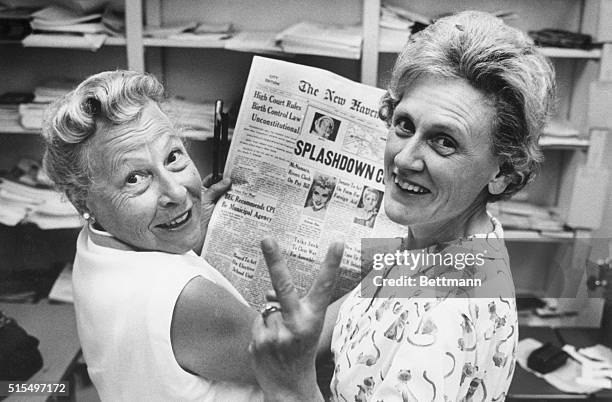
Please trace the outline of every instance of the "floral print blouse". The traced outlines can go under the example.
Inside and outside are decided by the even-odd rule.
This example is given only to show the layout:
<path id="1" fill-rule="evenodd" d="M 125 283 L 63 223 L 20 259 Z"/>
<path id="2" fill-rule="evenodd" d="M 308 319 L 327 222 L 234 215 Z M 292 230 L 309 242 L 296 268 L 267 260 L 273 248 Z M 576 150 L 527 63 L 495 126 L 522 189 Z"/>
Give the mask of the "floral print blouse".
<path id="1" fill-rule="evenodd" d="M 508 256 L 502 238 L 501 225 L 493 219 L 495 231 L 487 235 L 478 235 L 439 246 L 436 251 L 444 251 L 459 244 L 476 251 L 491 241 L 485 264 L 479 267 L 477 276 L 490 280 L 498 279 L 507 285 L 499 296 L 445 297 L 425 298 L 415 294 L 405 297 L 364 297 L 359 285 L 341 306 L 332 339 L 335 369 L 331 384 L 332 397 L 338 401 L 504 401 L 513 374 L 518 338 L 518 324 L 513 284 L 510 274 Z M 425 272 L 427 267 L 420 267 L 416 272 Z M 475 241 L 484 237 L 487 241 Z"/>

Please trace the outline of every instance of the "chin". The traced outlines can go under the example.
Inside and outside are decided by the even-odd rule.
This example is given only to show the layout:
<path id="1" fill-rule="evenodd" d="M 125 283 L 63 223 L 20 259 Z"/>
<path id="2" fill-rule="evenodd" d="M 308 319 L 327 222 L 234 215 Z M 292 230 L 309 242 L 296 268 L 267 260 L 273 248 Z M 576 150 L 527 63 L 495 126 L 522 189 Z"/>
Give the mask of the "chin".
<path id="1" fill-rule="evenodd" d="M 389 219 L 396 223 L 401 225 L 406 226 L 414 225 L 419 223 L 419 218 L 424 215 L 419 214 L 415 217 L 415 212 L 419 212 L 413 209 L 415 208 L 410 208 L 389 198 L 385 197 L 384 202 L 385 212 Z"/>

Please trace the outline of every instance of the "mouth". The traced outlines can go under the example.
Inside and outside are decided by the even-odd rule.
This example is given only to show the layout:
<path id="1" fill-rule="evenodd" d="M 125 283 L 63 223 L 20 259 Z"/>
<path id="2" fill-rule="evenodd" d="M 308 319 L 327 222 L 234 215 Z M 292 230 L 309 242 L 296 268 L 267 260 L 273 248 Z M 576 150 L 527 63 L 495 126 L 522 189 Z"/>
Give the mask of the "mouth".
<path id="1" fill-rule="evenodd" d="M 395 172 L 392 174 L 392 178 L 397 187 L 403 192 L 404 192 L 416 195 L 423 195 L 431 193 L 431 191 L 425 187 L 417 184 L 407 179 L 399 177 Z"/>
<path id="2" fill-rule="evenodd" d="M 168 230 L 175 230 L 179 229 L 189 222 L 192 215 L 191 208 L 189 210 L 171 220 L 165 223 L 156 225 L 157 227 Z"/>

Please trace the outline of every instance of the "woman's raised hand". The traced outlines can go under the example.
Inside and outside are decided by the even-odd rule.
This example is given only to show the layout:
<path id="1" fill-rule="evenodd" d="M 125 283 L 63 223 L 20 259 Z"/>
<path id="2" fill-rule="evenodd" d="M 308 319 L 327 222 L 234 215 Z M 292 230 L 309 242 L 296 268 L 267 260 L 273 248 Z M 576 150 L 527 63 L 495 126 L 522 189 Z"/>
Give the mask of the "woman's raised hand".
<path id="1" fill-rule="evenodd" d="M 253 339 L 249 349 L 253 357 L 254 371 L 258 381 L 264 392 L 267 401 L 316 401 L 323 400 L 316 381 L 315 362 L 317 347 L 325 316 L 326 309 L 330 302 L 335 284 L 336 273 L 343 254 L 343 243 L 333 243 L 329 248 L 318 275 L 305 297 L 300 299 L 277 244 L 272 238 L 265 238 L 261 245 L 278 302 L 267 306 L 253 324 Z"/>

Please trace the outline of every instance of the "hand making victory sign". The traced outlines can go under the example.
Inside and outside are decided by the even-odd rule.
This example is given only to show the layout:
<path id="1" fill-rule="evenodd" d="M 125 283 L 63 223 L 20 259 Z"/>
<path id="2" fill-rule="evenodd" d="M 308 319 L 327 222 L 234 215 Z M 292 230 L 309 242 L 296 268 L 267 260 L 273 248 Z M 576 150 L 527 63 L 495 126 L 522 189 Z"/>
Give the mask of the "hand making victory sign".
<path id="1" fill-rule="evenodd" d="M 253 325 L 253 338 L 250 349 L 257 379 L 264 392 L 267 401 L 324 401 L 317 386 L 315 367 L 315 361 L 318 343 L 325 317 L 326 308 L 330 303 L 335 284 L 337 270 L 340 263 L 344 247 L 342 243 L 332 243 L 323 262 L 318 276 L 305 296 L 300 299 L 277 243 L 272 238 L 265 238 L 261 245 L 276 295 L 276 301 L 268 303 Z"/>

